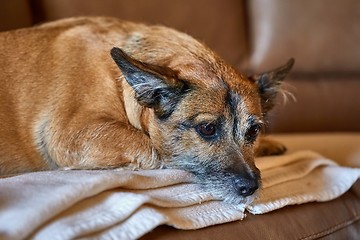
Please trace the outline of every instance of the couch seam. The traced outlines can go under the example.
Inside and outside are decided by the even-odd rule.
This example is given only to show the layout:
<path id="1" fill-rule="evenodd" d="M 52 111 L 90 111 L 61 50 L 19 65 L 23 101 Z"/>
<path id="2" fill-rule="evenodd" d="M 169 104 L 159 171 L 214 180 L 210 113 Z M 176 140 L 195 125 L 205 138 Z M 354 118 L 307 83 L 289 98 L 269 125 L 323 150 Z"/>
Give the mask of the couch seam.
<path id="1" fill-rule="evenodd" d="M 332 227 L 317 233 L 309 235 L 309 236 L 301 238 L 299 239 L 302 240 L 317 239 L 321 237 L 323 237 L 330 234 L 340 230 L 360 220 L 360 215 L 350 220 L 348 220 L 344 222 L 339 223 Z"/>

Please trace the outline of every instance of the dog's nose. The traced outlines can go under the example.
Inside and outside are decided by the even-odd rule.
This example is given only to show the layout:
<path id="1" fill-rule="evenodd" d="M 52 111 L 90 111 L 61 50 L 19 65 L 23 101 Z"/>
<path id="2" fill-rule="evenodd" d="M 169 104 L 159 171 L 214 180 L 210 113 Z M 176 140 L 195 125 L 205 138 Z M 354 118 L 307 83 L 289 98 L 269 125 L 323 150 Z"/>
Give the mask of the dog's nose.
<path id="1" fill-rule="evenodd" d="M 245 197 L 249 196 L 255 193 L 255 191 L 259 188 L 259 184 L 257 179 L 243 178 L 239 179 L 236 179 L 235 182 L 238 193 L 240 196 Z"/>

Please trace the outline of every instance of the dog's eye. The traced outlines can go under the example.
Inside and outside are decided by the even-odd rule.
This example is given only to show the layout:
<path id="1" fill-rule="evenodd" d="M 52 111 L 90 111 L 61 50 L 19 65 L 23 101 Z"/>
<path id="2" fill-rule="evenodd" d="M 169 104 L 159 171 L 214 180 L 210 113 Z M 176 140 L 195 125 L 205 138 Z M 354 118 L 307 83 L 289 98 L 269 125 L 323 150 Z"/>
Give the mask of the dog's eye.
<path id="1" fill-rule="evenodd" d="M 251 143 L 255 141 L 260 131 L 261 127 L 259 124 L 253 124 L 247 131 L 245 135 L 245 139 L 246 141 Z"/>
<path id="2" fill-rule="evenodd" d="M 197 132 L 203 137 L 206 138 L 210 138 L 215 136 L 216 132 L 216 126 L 214 124 L 210 123 L 203 123 L 205 124 L 201 124 L 196 127 Z"/>

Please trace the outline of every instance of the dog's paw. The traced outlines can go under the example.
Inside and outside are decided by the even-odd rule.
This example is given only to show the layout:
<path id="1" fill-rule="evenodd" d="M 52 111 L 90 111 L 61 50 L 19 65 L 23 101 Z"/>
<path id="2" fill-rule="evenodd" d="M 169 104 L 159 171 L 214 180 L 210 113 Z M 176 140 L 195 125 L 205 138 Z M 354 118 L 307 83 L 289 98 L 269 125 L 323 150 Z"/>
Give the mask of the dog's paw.
<path id="1" fill-rule="evenodd" d="M 260 137 L 258 146 L 255 151 L 255 154 L 257 157 L 266 156 L 276 155 L 280 155 L 286 152 L 287 149 L 286 148 L 283 144 L 274 140 L 267 138 Z"/>

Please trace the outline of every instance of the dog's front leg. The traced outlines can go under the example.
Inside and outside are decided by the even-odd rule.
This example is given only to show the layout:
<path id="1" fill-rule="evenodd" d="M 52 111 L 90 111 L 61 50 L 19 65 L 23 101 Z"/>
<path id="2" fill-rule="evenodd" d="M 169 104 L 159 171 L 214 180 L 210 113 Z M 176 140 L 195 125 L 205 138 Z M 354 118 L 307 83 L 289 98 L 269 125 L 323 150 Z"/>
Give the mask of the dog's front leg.
<path id="1" fill-rule="evenodd" d="M 281 143 L 267 137 L 260 136 L 258 141 L 256 149 L 255 148 L 255 153 L 257 157 L 263 156 L 278 155 L 282 154 L 286 151 L 286 147 Z"/>
<path id="2" fill-rule="evenodd" d="M 76 126 L 77 124 L 69 125 L 62 131 L 49 131 L 53 133 L 47 146 L 48 154 L 58 167 L 62 168 L 81 169 L 104 169 L 121 167 L 135 169 L 148 169 L 160 167 L 160 163 L 156 153 L 152 146 L 150 139 L 145 133 L 137 129 L 126 123 L 108 120 L 102 120 L 88 124 L 79 124 L 80 127 Z"/>

